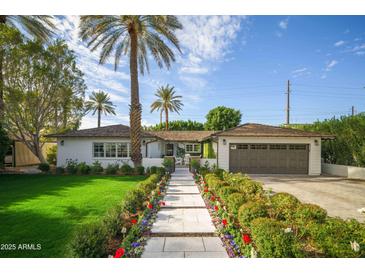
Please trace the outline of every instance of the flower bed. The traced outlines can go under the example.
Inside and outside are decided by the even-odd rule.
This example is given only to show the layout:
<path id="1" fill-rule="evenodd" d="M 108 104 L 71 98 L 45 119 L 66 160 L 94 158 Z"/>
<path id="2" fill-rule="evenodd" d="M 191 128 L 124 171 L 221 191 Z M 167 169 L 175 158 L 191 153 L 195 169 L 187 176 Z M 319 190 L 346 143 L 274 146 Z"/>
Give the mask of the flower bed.
<path id="1" fill-rule="evenodd" d="M 204 176 L 196 174 L 195 178 L 214 223 L 230 257 L 365 257 L 365 225 L 354 220 L 345 220 L 329 217 L 324 209 L 316 205 L 308 204 L 303 204 L 295 197 L 287 193 L 277 193 L 273 195 L 270 191 L 265 191 L 260 183 L 254 181 L 248 177 L 239 173 L 237 174 L 225 173 L 220 176 L 207 172 Z"/>
<path id="2" fill-rule="evenodd" d="M 70 246 L 71 256 L 76 257 L 84 257 L 88 258 L 101 257 L 112 257 L 116 258 L 129 257 L 131 258 L 138 257 L 142 254 L 145 243 L 160 206 L 164 204 L 163 199 L 166 185 L 169 175 L 160 175 L 154 174 L 138 184 L 136 188 L 132 190 L 126 195 L 126 199 L 117 207 L 111 210 L 100 223 L 94 223 L 83 227 L 76 233 Z"/>

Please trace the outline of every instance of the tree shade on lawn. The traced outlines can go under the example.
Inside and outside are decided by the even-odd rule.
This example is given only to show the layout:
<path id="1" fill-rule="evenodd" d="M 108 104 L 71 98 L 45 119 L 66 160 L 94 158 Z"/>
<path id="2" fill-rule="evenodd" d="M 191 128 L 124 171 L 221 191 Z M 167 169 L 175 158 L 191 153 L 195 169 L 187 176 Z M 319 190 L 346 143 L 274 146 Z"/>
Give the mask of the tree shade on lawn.
<path id="1" fill-rule="evenodd" d="M 41 243 L 41 250 L 0 250 L 0 257 L 68 257 L 68 245 L 74 232 L 83 224 L 94 222 L 102 218 L 110 208 L 121 202 L 128 191 L 136 186 L 138 182 L 144 180 L 144 176 L 65 176 L 43 175 L 0 175 L 0 244 L 11 244 L 34 244 L 35 249 Z"/>

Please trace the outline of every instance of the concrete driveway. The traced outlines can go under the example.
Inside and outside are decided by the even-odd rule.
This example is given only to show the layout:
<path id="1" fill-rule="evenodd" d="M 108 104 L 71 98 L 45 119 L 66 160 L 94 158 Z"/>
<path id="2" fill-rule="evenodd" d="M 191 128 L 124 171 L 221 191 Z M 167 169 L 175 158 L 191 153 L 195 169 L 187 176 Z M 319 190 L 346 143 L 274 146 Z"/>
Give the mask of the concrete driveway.
<path id="1" fill-rule="evenodd" d="M 286 192 L 292 194 L 305 203 L 312 203 L 320 206 L 327 210 L 329 216 L 337 216 L 344 219 L 353 218 L 365 223 L 365 215 L 358 212 L 357 210 L 365 207 L 365 181 L 351 180 L 339 177 L 323 176 L 288 175 L 250 175 L 250 177 L 263 183 L 265 189 L 272 189 L 273 192 Z"/>

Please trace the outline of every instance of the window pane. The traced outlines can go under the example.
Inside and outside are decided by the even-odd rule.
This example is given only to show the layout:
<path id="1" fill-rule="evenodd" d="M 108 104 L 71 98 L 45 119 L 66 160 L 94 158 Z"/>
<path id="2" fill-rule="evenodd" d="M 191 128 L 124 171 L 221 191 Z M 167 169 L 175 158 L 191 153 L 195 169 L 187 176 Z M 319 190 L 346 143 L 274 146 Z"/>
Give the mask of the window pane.
<path id="1" fill-rule="evenodd" d="M 126 143 L 118 143 L 117 146 L 117 157 L 122 158 L 127 158 L 128 156 L 128 144 Z"/>
<path id="2" fill-rule="evenodd" d="M 192 152 L 193 150 L 193 146 L 191 144 L 187 144 L 186 147 L 186 152 Z"/>
<path id="3" fill-rule="evenodd" d="M 194 147 L 194 152 L 200 152 L 200 144 L 195 144 Z"/>
<path id="4" fill-rule="evenodd" d="M 116 144 L 114 143 L 106 143 L 105 146 L 106 157 L 116 157 Z"/>
<path id="5" fill-rule="evenodd" d="M 104 144 L 102 143 L 94 143 L 93 150 L 93 157 L 104 157 Z"/>

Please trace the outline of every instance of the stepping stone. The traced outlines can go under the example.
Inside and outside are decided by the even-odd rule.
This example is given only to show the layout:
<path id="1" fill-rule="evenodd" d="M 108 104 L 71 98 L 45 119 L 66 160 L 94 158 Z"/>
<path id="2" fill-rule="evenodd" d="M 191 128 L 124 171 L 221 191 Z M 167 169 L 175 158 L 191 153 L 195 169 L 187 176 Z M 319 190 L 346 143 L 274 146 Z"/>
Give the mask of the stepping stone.
<path id="1" fill-rule="evenodd" d="M 151 234 L 176 235 L 196 234 L 203 235 L 214 235 L 215 229 L 208 212 L 205 208 L 191 209 L 193 208 L 163 208 L 158 212 L 156 220 L 152 227 Z"/>
<path id="2" fill-rule="evenodd" d="M 168 185 L 174 186 L 175 185 L 190 186 L 196 186 L 195 182 L 191 180 L 180 180 L 182 181 L 171 180 Z"/>
<path id="3" fill-rule="evenodd" d="M 184 258 L 184 252 L 144 252 L 141 257 L 144 258 Z"/>
<path id="4" fill-rule="evenodd" d="M 229 258 L 226 251 L 222 252 L 185 252 L 185 258 Z"/>
<path id="5" fill-rule="evenodd" d="M 175 252 L 180 251 L 197 251 L 204 252 L 205 250 L 202 238 L 200 237 L 167 237 L 165 240 L 164 252 L 168 252 L 175 251 Z"/>
<path id="6" fill-rule="evenodd" d="M 184 207 L 182 208 L 191 207 L 204 207 L 205 209 L 205 204 L 200 194 L 193 194 L 181 195 L 169 194 L 165 196 L 164 200 L 166 204 L 166 207 Z"/>
<path id="7" fill-rule="evenodd" d="M 171 185 L 167 187 L 166 194 L 184 194 L 182 195 L 191 194 L 199 194 L 199 190 L 198 190 L 197 186 L 193 185 L 195 186 L 185 185 L 187 186 L 175 185 Z"/>

